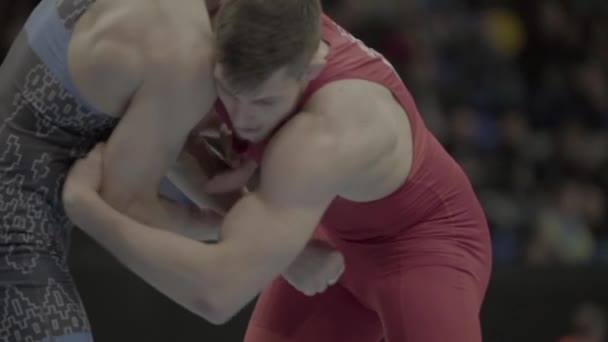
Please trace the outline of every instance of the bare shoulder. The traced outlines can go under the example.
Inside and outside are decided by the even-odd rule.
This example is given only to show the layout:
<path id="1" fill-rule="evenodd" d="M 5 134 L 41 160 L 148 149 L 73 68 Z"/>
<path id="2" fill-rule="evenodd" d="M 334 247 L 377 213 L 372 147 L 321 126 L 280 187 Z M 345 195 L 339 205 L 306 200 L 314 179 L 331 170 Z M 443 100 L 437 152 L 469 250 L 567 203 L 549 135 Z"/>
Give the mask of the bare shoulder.
<path id="1" fill-rule="evenodd" d="M 344 80 L 330 83 L 318 90 L 308 103 L 306 109 L 322 117 L 326 124 L 344 147 L 345 154 L 343 158 L 350 161 L 350 167 L 354 170 L 353 177 L 356 187 L 344 191 L 343 196 L 356 200 L 375 199 L 393 191 L 402 184 L 409 172 L 413 152 L 411 129 L 408 117 L 401 105 L 387 88 L 378 84 L 362 80 Z"/>
<path id="2" fill-rule="evenodd" d="M 341 147 L 336 137 L 331 135 L 324 122 L 319 116 L 309 112 L 302 112 L 285 124 L 272 139 L 267 147 L 261 166 L 260 185 L 259 189 L 265 196 L 270 196 L 273 202 L 287 202 L 291 200 L 304 201 L 308 199 L 312 201 L 332 193 L 339 193 L 343 178 L 337 176 L 346 165 L 340 162 Z"/>
<path id="3" fill-rule="evenodd" d="M 204 5 L 199 14 L 184 15 L 186 12 L 197 13 L 191 7 L 188 12 L 183 8 L 188 6 L 171 6 L 159 0 L 140 1 L 97 0 L 79 20 L 74 30 L 68 53 L 68 63 L 71 75 L 76 85 L 83 96 L 99 109 L 109 114 L 119 116 L 135 91 L 143 84 L 151 81 L 160 84 L 173 84 L 177 82 L 195 85 L 202 82 L 202 75 L 210 74 L 212 50 L 211 31 Z"/>
<path id="4" fill-rule="evenodd" d="M 344 80 L 330 83 L 321 88 L 315 93 L 306 106 L 309 111 L 317 113 L 324 118 L 330 126 L 335 129 L 334 134 L 340 136 L 350 144 L 355 144 L 360 152 L 366 152 L 366 156 L 376 155 L 375 151 L 385 151 L 396 143 L 396 139 L 401 132 L 396 128 L 403 126 L 401 121 L 406 115 L 389 90 L 380 85 L 362 80 Z"/>
<path id="5" fill-rule="evenodd" d="M 318 91 L 303 110 L 288 121 L 272 139 L 266 151 L 261 170 L 261 190 L 267 195 L 274 196 L 276 202 L 293 200 L 302 201 L 308 200 L 313 201 L 330 196 L 340 196 L 356 201 L 364 202 L 384 197 L 403 184 L 409 172 L 412 156 L 411 132 L 407 116 L 390 91 L 381 86 L 369 82 L 349 80 L 331 83 Z"/>

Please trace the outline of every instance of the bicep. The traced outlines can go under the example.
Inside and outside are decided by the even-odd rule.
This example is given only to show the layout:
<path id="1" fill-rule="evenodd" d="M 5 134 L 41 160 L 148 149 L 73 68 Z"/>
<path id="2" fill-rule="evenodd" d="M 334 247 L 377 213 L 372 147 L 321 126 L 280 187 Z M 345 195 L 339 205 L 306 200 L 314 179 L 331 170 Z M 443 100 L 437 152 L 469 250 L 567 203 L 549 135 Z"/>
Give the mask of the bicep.
<path id="1" fill-rule="evenodd" d="M 238 201 L 225 218 L 222 227 L 221 243 L 215 246 L 218 250 L 218 260 L 221 260 L 221 266 L 208 285 L 214 289 L 214 300 L 218 301 L 218 307 L 224 307 L 227 312 L 234 313 L 254 297 L 295 259 L 308 242 L 324 211 L 324 203 L 319 202 L 317 206 L 280 206 L 270 203 L 257 193 L 250 193 Z"/>
<path id="2" fill-rule="evenodd" d="M 193 100 L 189 102 L 178 96 L 173 96 L 174 92 L 168 88 L 152 83 L 143 85 L 134 96 L 122 119 L 108 140 L 104 157 L 104 168 L 101 195 L 112 205 L 120 208 L 129 205 L 131 201 L 150 198 L 156 196 L 160 181 L 170 167 L 175 161 L 191 129 L 201 118 L 205 110 L 199 102 Z"/>
<path id="3" fill-rule="evenodd" d="M 292 262 L 307 244 L 326 210 L 337 193 L 337 187 L 322 167 L 316 166 L 311 157 L 319 151 L 300 151 L 296 154 L 292 148 L 278 149 L 271 147 L 262 164 L 261 183 L 257 190 L 242 198 L 231 210 L 226 217 L 222 229 L 221 258 L 223 266 L 217 279 L 223 284 L 230 283 L 235 285 L 218 292 L 234 307 L 249 300 Z M 305 164 L 309 168 L 299 168 Z"/>
<path id="4" fill-rule="evenodd" d="M 82 97 L 96 109 L 109 115 L 120 116 L 126 105 L 140 84 L 143 74 L 142 53 L 133 42 L 129 42 L 122 38 L 107 34 L 103 35 L 95 34 L 94 28 L 86 26 L 75 31 L 70 41 L 68 53 L 68 65 L 70 76 Z"/>
<path id="5" fill-rule="evenodd" d="M 104 162 L 104 177 L 102 185 L 102 194 L 107 201 L 114 206 L 128 205 L 133 200 L 146 200 L 157 194 L 159 182 L 177 158 L 190 132 L 204 117 L 210 110 L 215 98 L 214 86 L 211 74 L 211 50 L 202 48 L 191 48 L 190 54 L 176 52 L 146 53 L 143 64 L 144 76 L 137 90 L 131 98 L 122 118 L 109 140 L 106 148 Z"/>
<path id="6" fill-rule="evenodd" d="M 263 198 L 259 192 L 254 192 L 246 195 L 240 200 L 235 205 L 225 218 L 223 229 L 223 237 L 227 244 L 235 246 L 237 248 L 228 248 L 235 260 L 254 260 L 260 263 L 261 265 L 271 260 L 288 260 L 291 254 L 297 254 L 304 245 L 317 225 L 324 211 L 326 203 L 320 202 L 315 204 L 299 205 L 284 205 L 273 203 Z"/>

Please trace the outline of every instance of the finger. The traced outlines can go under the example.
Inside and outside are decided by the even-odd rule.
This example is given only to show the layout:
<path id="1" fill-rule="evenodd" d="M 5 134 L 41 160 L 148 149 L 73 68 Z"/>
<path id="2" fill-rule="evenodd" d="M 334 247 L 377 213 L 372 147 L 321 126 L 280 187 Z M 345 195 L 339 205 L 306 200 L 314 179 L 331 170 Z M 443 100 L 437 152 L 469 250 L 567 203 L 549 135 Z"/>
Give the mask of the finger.
<path id="1" fill-rule="evenodd" d="M 219 130 L 221 136 L 225 138 L 227 137 L 231 138 L 232 137 L 232 133 L 230 129 L 227 124 L 224 123 L 220 125 Z"/>
<path id="2" fill-rule="evenodd" d="M 233 141 L 233 137 L 232 133 L 226 124 L 222 124 L 220 127 L 220 144 L 224 154 L 226 158 L 226 160 L 230 161 L 234 158 Z"/>
<path id="3" fill-rule="evenodd" d="M 211 128 L 207 128 L 198 132 L 197 137 L 200 138 L 206 138 L 217 139 L 221 139 L 221 135 L 219 131 L 216 129 Z"/>
<path id="4" fill-rule="evenodd" d="M 205 191 L 211 194 L 228 192 L 237 190 L 245 186 L 257 168 L 257 164 L 252 161 L 245 162 L 245 164 L 238 168 L 233 170 L 229 170 L 223 173 L 214 176 L 205 186 Z"/>
<path id="5" fill-rule="evenodd" d="M 213 145 L 206 140 L 204 142 L 205 147 L 209 154 L 209 155 L 226 163 L 227 165 L 226 159 L 223 153 L 220 151 Z"/>
<path id="6" fill-rule="evenodd" d="M 283 276 L 283 278 L 288 284 L 297 289 L 297 286 L 296 285 L 289 277 Z"/>
<path id="7" fill-rule="evenodd" d="M 317 292 L 317 294 L 320 294 L 326 291 L 328 287 L 328 285 L 327 284 L 323 284 L 321 283 L 319 288 Z"/>
<path id="8" fill-rule="evenodd" d="M 343 264 L 338 271 L 336 275 L 332 278 L 328 280 L 328 285 L 335 285 L 338 281 L 344 272 L 345 270 L 345 265 Z"/>
<path id="9" fill-rule="evenodd" d="M 237 169 L 235 170 L 231 170 L 215 175 L 211 180 L 207 182 L 204 188 L 205 191 L 210 194 L 217 194 L 235 191 L 240 189 L 244 187 L 247 183 L 249 176 L 241 169 Z"/>
<path id="10" fill-rule="evenodd" d="M 305 289 L 301 291 L 303 294 L 309 297 L 311 297 L 315 295 L 317 293 L 313 290 L 311 290 Z"/>

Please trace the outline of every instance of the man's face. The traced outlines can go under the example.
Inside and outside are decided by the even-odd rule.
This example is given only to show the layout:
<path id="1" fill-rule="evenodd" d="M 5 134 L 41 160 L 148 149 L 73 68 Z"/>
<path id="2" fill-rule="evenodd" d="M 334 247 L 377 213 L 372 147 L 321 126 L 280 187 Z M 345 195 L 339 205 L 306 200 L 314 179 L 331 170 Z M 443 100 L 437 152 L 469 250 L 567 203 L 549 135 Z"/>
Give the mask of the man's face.
<path id="1" fill-rule="evenodd" d="M 217 64 L 214 71 L 214 76 L 219 97 L 225 106 L 237 136 L 242 139 L 253 142 L 258 142 L 264 139 L 293 111 L 305 85 L 287 72 L 287 68 L 281 68 L 271 75 L 266 81 L 254 88 L 238 93 L 232 90 L 231 85 L 226 81 L 221 64 Z"/>

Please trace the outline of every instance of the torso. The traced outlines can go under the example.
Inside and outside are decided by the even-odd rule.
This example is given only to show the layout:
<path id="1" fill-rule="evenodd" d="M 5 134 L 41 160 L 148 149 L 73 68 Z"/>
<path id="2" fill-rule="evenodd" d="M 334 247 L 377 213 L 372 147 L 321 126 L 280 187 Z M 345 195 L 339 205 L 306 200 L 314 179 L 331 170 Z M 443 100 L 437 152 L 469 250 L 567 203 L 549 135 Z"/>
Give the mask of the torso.
<path id="1" fill-rule="evenodd" d="M 147 54 L 188 54 L 190 49 L 194 49 L 207 42 L 202 38 L 208 30 L 204 3 L 199 0 L 182 0 L 169 2 L 160 0 L 138 0 L 132 1 L 110 0 L 97 0 L 82 16 L 75 26 L 70 45 L 69 57 L 70 71 L 81 94 L 100 111 L 114 117 L 121 117 L 135 88 L 150 77 L 155 77 L 158 73 L 153 70 L 140 69 Z M 120 37 L 115 45 L 129 45 L 135 55 L 129 65 L 124 66 L 130 71 L 137 70 L 138 75 L 116 82 L 121 77 L 120 72 L 105 84 L 101 82 L 91 82 L 86 73 L 88 65 L 79 65 L 89 57 L 94 60 L 96 49 L 120 48 L 125 46 L 102 45 L 106 36 Z M 202 45 L 200 49 L 211 48 Z M 79 75 L 79 70 L 83 70 L 83 75 Z M 85 55 L 90 50 L 90 55 Z"/>
<path id="2" fill-rule="evenodd" d="M 406 113 L 387 88 L 377 83 L 359 79 L 348 79 L 331 82 L 315 93 L 302 108 L 302 115 L 315 115 L 322 116 L 326 127 L 331 127 L 330 134 L 343 141 L 350 154 L 357 157 L 364 165 L 364 172 L 357 172 L 351 181 L 354 185 L 345 187 L 340 193 L 340 197 L 355 202 L 371 202 L 385 197 L 400 187 L 408 176 L 412 159 L 412 150 L 411 127 Z M 367 103 L 371 103 L 369 110 L 354 109 L 343 105 L 344 93 L 365 94 Z"/>
<path id="3" fill-rule="evenodd" d="M 353 81 L 371 83 L 383 90 L 378 92 L 393 107 L 382 113 L 369 113 L 370 117 L 360 119 L 371 127 L 384 130 L 385 134 L 394 134 L 397 138 L 394 147 L 391 151 L 380 156 L 377 163 L 370 165 L 369 171 L 360 180 L 361 187 L 353 187 L 334 200 L 323 217 L 321 224 L 329 235 L 342 240 L 355 241 L 420 238 L 444 235 L 459 239 L 459 234 L 452 229 L 456 225 L 461 224 L 474 228 L 474 236 L 487 236 L 485 218 L 469 182 L 460 168 L 427 129 L 409 92 L 390 64 L 380 55 L 363 44 L 328 18 L 323 17 L 323 37 L 332 50 L 327 58 L 327 66 L 320 76 L 309 84 L 296 114 L 323 92 L 323 87 L 334 82 Z M 257 144 L 250 144 L 240 141 L 236 142 L 246 157 L 262 161 L 265 147 L 272 138 Z M 222 104 L 218 103 L 217 110 L 227 120 Z M 471 231 L 463 231 L 462 235 L 470 237 Z M 358 133 L 364 125 L 353 131 Z"/>
<path id="4" fill-rule="evenodd" d="M 9 262 L 21 253 L 39 252 L 44 255 L 64 256 L 67 251 L 67 228 L 71 226 L 63 210 L 60 198 L 63 181 L 71 165 L 77 158 L 81 157 L 98 142 L 106 139 L 117 124 L 117 120 L 101 113 L 80 98 L 69 76 L 66 63 L 67 46 L 73 26 L 93 1 L 69 0 L 42 0 L 32 14 L 0 67 L 0 144 L 3 148 L 0 160 L 0 236 L 4 246 L 12 249 L 0 248 L 0 252 Z"/>
<path id="5" fill-rule="evenodd" d="M 86 49 L 85 39 L 93 44 L 109 31 L 116 30 L 136 41 L 146 40 L 148 44 L 155 44 L 157 38 L 166 38 L 180 29 L 192 33 L 172 37 L 172 45 L 156 45 L 155 50 L 161 52 L 179 50 L 183 47 L 199 41 L 203 31 L 197 29 L 204 15 L 204 2 L 197 0 L 178 0 L 186 6 L 175 6 L 175 2 L 139 0 L 130 1 L 108 0 L 42 0 L 29 17 L 23 30 L 16 39 L 0 68 L 0 144 L 3 148 L 0 159 L 0 239 L 15 253 L 37 251 L 65 256 L 67 230 L 71 225 L 63 210 L 61 195 L 63 182 L 73 162 L 84 155 L 98 142 L 107 140 L 114 129 L 133 89 L 121 89 L 122 97 L 95 97 L 97 83 L 83 84 L 78 82 L 81 75 L 75 75 L 70 67 L 68 55 L 75 43 Z M 116 89 L 124 86 L 117 76 L 112 84 Z M 145 27 L 154 27 L 156 31 L 144 31 Z M 10 252 L 0 247 L 0 254 Z M 102 89 L 98 94 L 109 94 Z"/>

